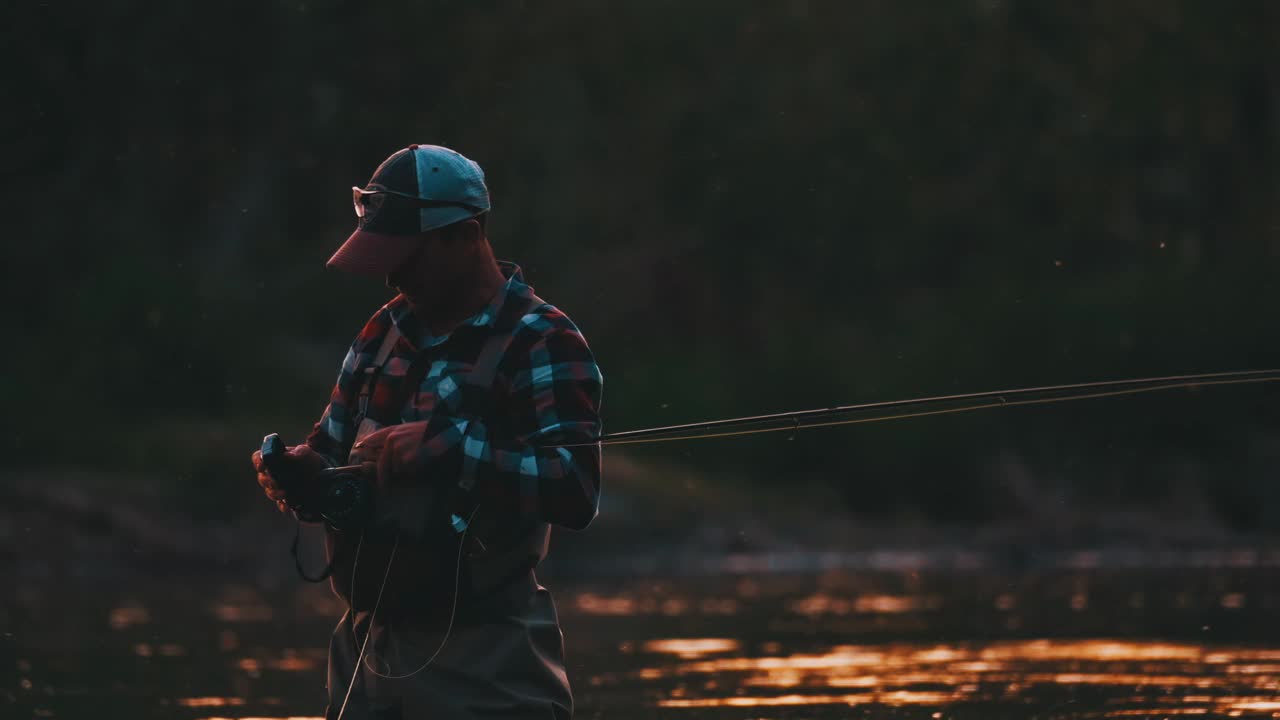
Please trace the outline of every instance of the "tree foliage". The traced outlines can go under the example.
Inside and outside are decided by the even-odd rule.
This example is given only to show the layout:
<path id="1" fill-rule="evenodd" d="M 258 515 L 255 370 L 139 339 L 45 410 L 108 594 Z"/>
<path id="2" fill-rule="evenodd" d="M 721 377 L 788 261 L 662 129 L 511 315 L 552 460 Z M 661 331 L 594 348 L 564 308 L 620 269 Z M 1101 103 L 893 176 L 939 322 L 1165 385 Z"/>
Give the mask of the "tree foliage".
<path id="1" fill-rule="evenodd" d="M 34 418 L 8 442 L 25 457 L 41 423 L 87 419 L 95 457 L 155 457 L 137 448 L 136 427 L 182 417 L 230 423 L 264 415 L 289 419 L 299 435 L 319 413 L 348 342 L 389 291 L 367 281 L 325 273 L 322 264 L 353 226 L 348 195 L 388 153 L 415 141 L 453 146 L 485 166 L 496 203 L 489 231 L 500 256 L 519 261 L 538 290 L 582 326 L 605 370 L 607 430 L 941 392 L 1280 365 L 1274 325 L 1280 252 L 1277 169 L 1280 6 L 1261 2 L 884 2 L 364 3 L 300 0 L 193 4 L 119 1 L 78 8 L 56 3 L 21 10 L 14 50 L 24 71 L 10 74 L 8 166 L 19 180 L 6 281 L 20 344 L 4 361 L 8 403 Z M 942 519 L 1017 509 L 996 459 L 1012 452 L 1078 496 L 1131 504 L 1163 496 L 1177 474 L 1242 525 L 1275 520 L 1276 392 L 1257 388 L 815 433 L 783 446 L 767 441 L 679 449 L 693 462 L 761 477 L 817 477 L 846 484 L 852 505 L 876 511 L 919 505 Z"/>

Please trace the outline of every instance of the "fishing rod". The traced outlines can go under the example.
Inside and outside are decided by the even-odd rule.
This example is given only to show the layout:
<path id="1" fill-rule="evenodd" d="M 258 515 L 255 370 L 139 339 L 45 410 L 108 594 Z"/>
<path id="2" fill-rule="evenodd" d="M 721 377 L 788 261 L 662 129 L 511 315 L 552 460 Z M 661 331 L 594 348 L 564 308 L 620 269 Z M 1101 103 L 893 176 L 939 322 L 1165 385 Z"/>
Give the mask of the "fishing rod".
<path id="1" fill-rule="evenodd" d="M 838 406 L 657 427 L 602 434 L 595 442 L 560 445 L 556 447 L 637 444 L 715 438 L 873 422 L 974 411 L 982 409 L 1040 404 L 1135 394 L 1175 389 L 1280 381 L 1280 369 L 1233 371 L 1079 383 L 959 394 Z M 912 408 L 919 408 L 911 411 L 885 414 L 873 413 Z M 949 404 L 954 406 L 935 409 L 918 409 Z M 870 414 L 864 417 L 846 417 L 858 414 Z"/>

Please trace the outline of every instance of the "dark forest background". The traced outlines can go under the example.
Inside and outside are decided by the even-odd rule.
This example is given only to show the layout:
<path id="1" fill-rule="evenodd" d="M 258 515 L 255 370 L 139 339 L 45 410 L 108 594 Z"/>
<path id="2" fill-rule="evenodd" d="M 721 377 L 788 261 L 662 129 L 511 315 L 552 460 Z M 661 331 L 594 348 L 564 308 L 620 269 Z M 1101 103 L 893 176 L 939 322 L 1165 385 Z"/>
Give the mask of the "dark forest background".
<path id="1" fill-rule="evenodd" d="M 271 430 L 297 443 L 320 415 L 346 349 L 365 319 L 392 295 L 376 282 L 325 271 L 323 263 L 355 224 L 348 196 L 390 152 L 414 142 L 453 146 L 485 167 L 495 203 L 489 233 L 499 256 L 519 262 L 539 294 L 566 310 L 585 332 L 605 373 L 605 430 L 876 400 L 1081 381 L 1280 366 L 1277 271 L 1280 267 L 1280 4 L 1269 2 L 570 2 L 366 3 L 322 1 L 176 3 L 114 1 L 101 3 L 19 2 L 7 10 L 3 159 L 9 211 L 4 272 L 10 345 L 2 359 L 6 454 L 18 465 L 69 465 L 163 477 L 186 513 L 215 513 L 260 499 L 247 456 Z M 1280 394 L 1268 384 L 989 412 L 633 451 L 755 484 L 837 485 L 857 514 L 964 524 L 993 523 L 1043 505 L 1117 509 L 1181 507 L 1188 523 L 1206 518 L 1240 529 L 1280 528 Z"/>

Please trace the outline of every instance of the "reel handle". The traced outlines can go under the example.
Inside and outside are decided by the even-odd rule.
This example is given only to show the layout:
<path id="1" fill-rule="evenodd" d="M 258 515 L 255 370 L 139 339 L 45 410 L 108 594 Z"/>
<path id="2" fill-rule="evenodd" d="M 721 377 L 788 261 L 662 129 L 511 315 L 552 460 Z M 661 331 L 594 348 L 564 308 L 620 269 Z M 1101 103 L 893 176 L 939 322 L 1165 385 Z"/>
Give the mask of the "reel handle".
<path id="1" fill-rule="evenodd" d="M 276 481 L 282 484 L 288 484 L 283 475 L 287 475 L 286 463 L 283 459 L 287 452 L 286 446 L 280 438 L 278 433 L 272 433 L 264 437 L 261 448 L 261 455 L 263 463 L 268 471 Z"/>

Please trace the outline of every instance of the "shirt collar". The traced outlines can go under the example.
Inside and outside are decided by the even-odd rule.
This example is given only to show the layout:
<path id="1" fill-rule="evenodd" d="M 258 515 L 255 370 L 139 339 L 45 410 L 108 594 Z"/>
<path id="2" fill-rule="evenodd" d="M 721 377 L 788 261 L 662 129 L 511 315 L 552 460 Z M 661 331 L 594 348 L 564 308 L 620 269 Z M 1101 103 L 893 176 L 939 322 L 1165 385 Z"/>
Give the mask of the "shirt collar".
<path id="1" fill-rule="evenodd" d="M 511 261 L 498 260 L 498 264 L 501 272 L 507 279 L 505 283 L 482 310 L 475 315 L 459 323 L 458 327 L 493 327 L 505 306 L 510 298 L 526 298 L 532 296 L 533 290 L 524 280 L 521 268 Z M 440 344 L 449 338 L 452 333 L 446 333 L 439 336 L 432 336 L 425 323 L 413 314 L 407 298 L 401 293 L 389 305 L 389 313 L 392 321 L 400 331 L 402 335 L 414 345 L 416 349 L 422 349 Z"/>

